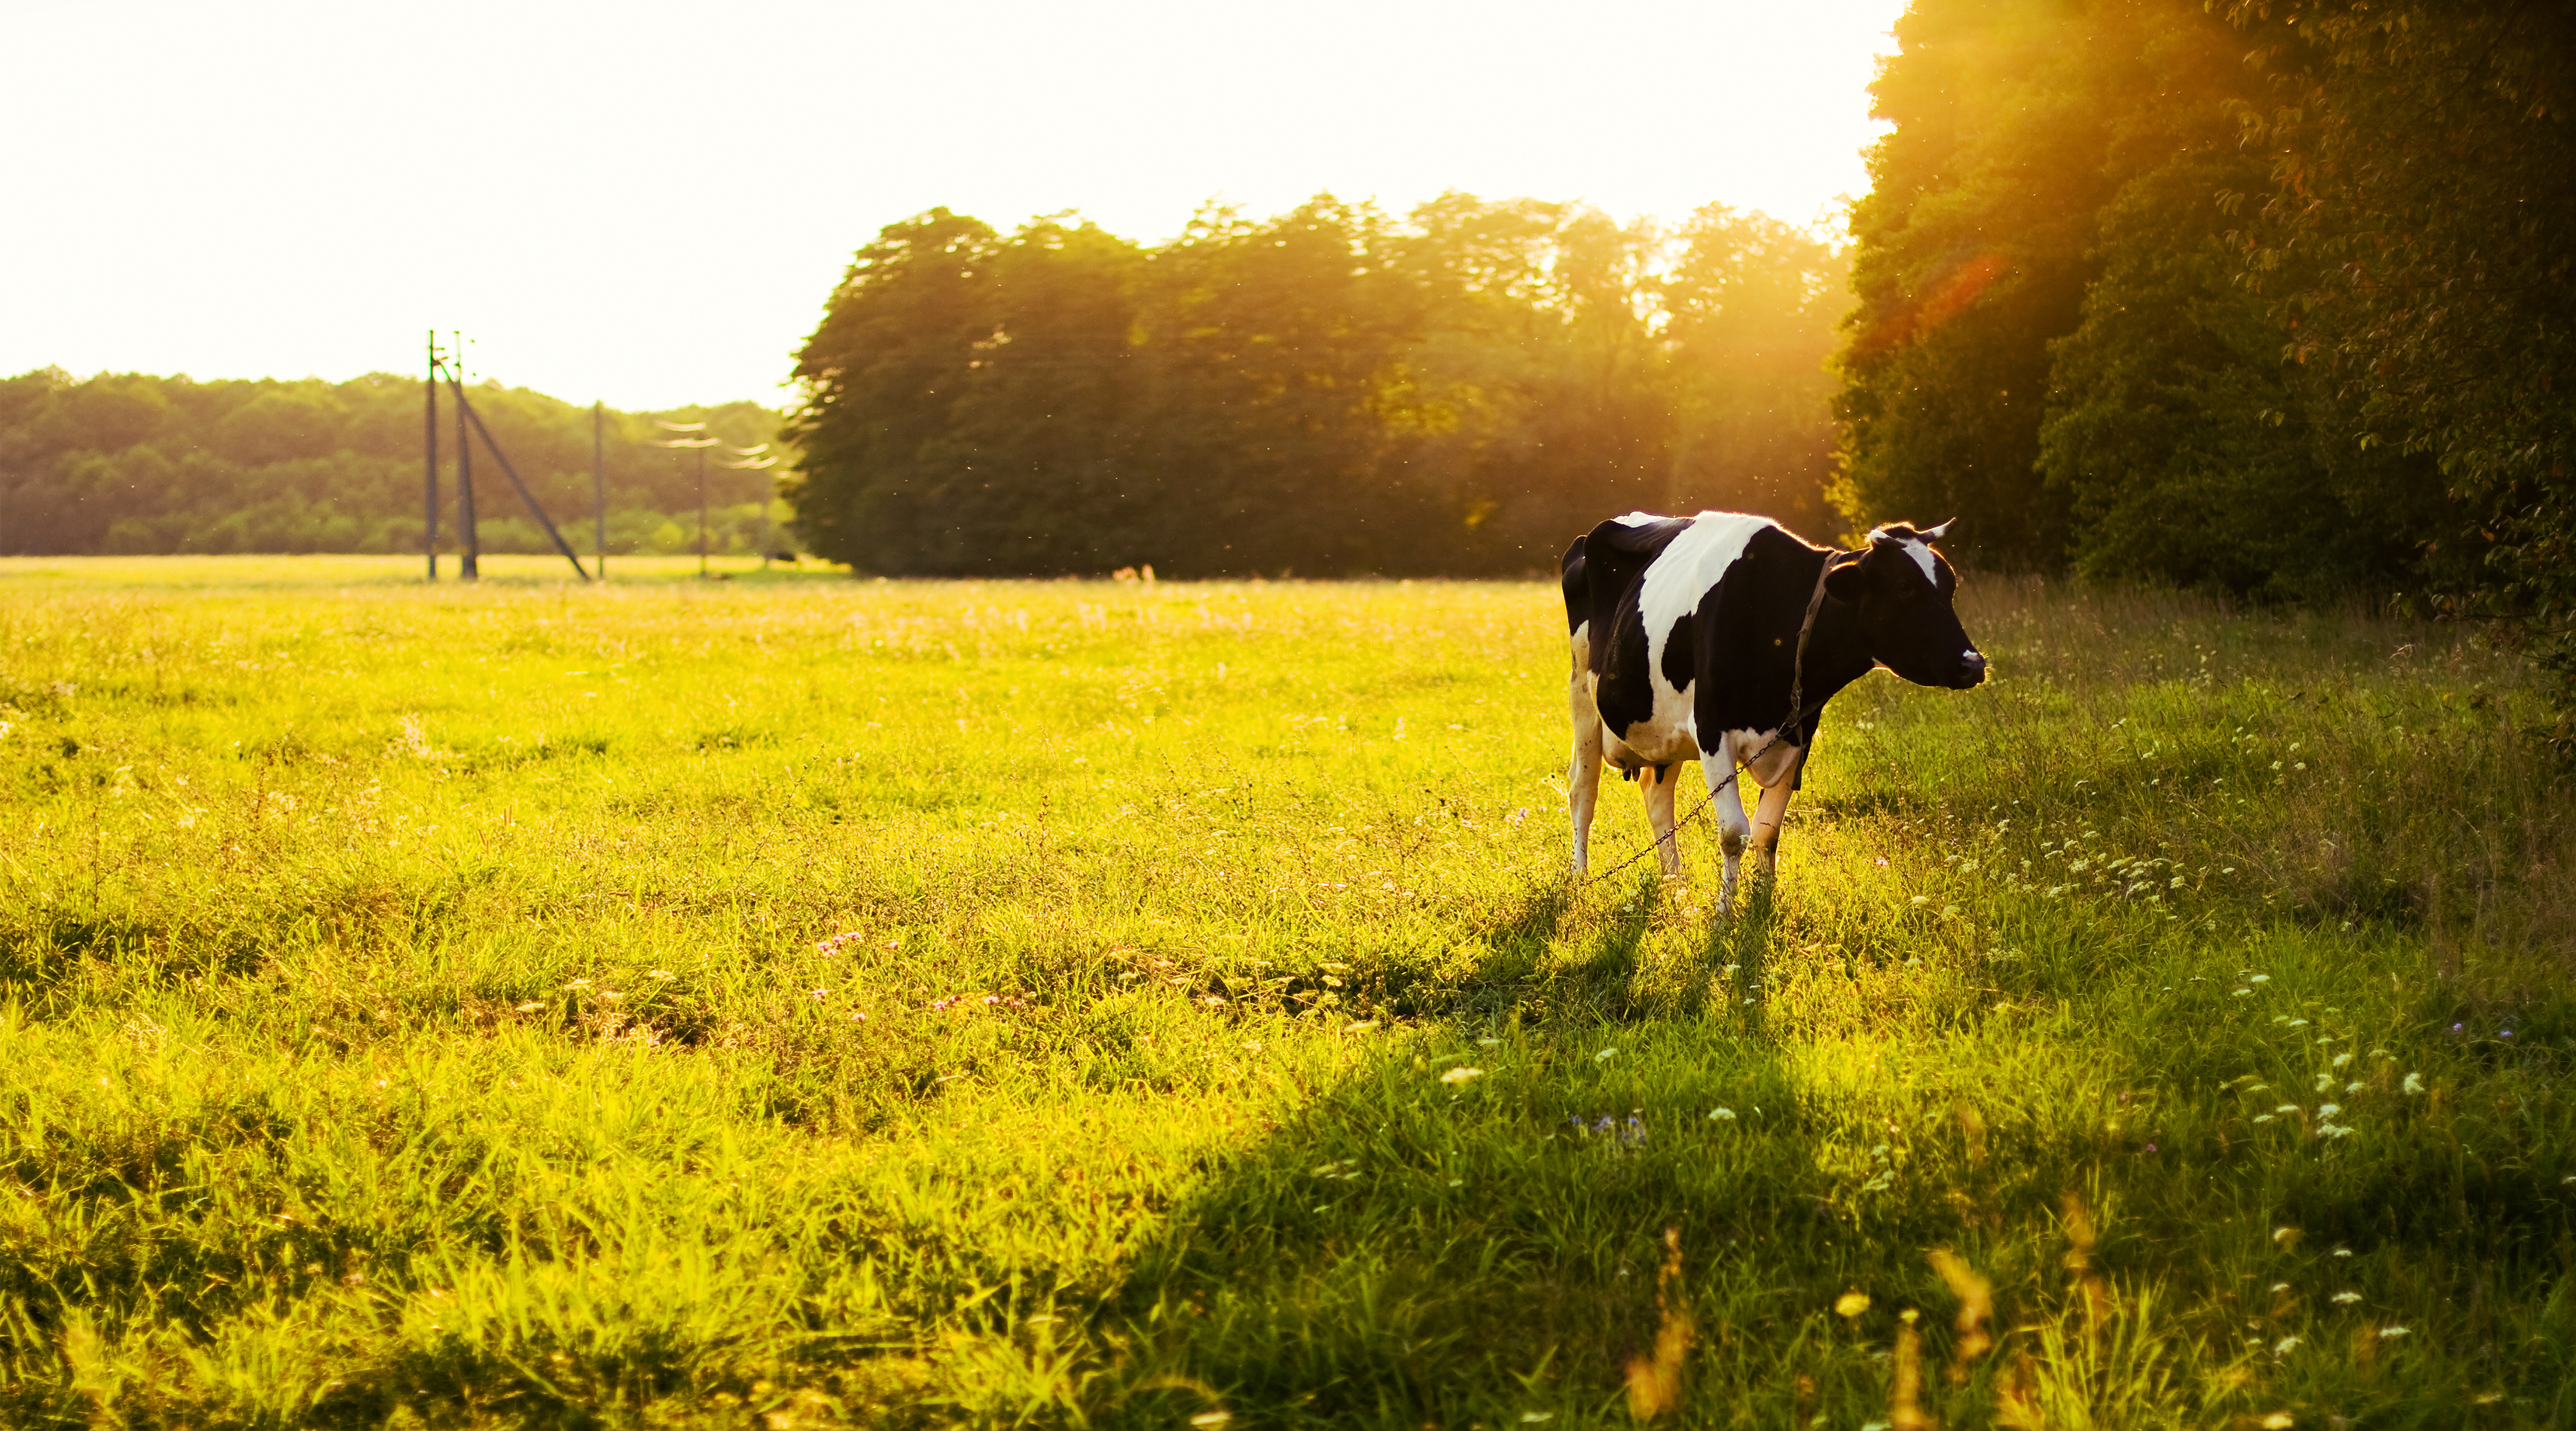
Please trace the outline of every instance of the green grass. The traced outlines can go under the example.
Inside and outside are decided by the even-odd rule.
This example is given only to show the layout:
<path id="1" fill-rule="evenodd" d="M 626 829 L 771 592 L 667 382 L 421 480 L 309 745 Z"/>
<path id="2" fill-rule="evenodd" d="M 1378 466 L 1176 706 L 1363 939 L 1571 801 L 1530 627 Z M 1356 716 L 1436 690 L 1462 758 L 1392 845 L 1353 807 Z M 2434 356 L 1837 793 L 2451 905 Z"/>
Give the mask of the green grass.
<path id="1" fill-rule="evenodd" d="M 1690 881 L 1564 882 L 1562 625 L 1546 585 L 889 584 L 781 573 L 700 585 L 681 562 L 631 562 L 608 588 L 566 586 L 543 560 L 498 561 L 482 589 L 421 588 L 400 559 L 0 560 L 0 1420 L 13 1425 L 973 1425 L 1522 1427 L 1615 1424 L 1818 1426 L 2576 1426 L 2576 1113 L 2569 802 L 2515 732 L 2536 717 L 2519 663 L 2466 629 L 1977 581 L 1961 604 L 2000 679 L 1964 696 L 1870 679 L 1839 698 L 1788 828 L 1778 894 L 1715 926 L 1712 836 L 1685 831 Z M 1637 802 L 1613 782 L 1595 848 L 1605 863 L 1644 843 Z M 1960 1320 L 1975 1277 L 1992 1287 L 1982 1354 Z"/>

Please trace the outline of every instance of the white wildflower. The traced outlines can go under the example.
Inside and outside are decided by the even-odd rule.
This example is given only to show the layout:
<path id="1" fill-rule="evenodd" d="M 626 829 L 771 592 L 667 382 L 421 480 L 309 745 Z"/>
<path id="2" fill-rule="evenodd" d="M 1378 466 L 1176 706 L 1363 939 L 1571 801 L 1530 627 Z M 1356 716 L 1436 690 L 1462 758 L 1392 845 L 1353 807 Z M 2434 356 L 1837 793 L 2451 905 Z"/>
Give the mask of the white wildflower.
<path id="1" fill-rule="evenodd" d="M 2347 1305 L 2359 1302 L 2361 1298 L 2360 1294 L 2350 1291 L 2344 1291 L 2333 1294 L 2330 1300 L 2339 1305 Z"/>
<path id="2" fill-rule="evenodd" d="M 1713 1110 L 1707 1117 L 1712 1121 L 1737 1121 L 1737 1115 L 1730 1109 L 1722 1107 Z"/>
<path id="3" fill-rule="evenodd" d="M 2391 1326 L 2381 1328 L 2377 1335 L 2384 1339 L 2392 1339 L 2406 1336 L 2410 1334 L 2410 1329 L 2402 1326 Z"/>
<path id="4" fill-rule="evenodd" d="M 2401 1092 L 2410 1095 L 2422 1094 L 2426 1089 L 2418 1073 L 2410 1072 L 2405 1077 L 2401 1085 Z"/>
<path id="5" fill-rule="evenodd" d="M 1614 1047 L 1606 1047 L 1594 1055 L 1596 1062 L 1602 1062 L 1615 1055 L 1619 1051 Z"/>
<path id="6" fill-rule="evenodd" d="M 1449 1069 L 1440 1076 L 1440 1082 L 1453 1085 L 1462 1084 L 1484 1076 L 1484 1070 L 1476 1068 L 1463 1066 Z"/>
<path id="7" fill-rule="evenodd" d="M 2273 1352 L 2274 1356 L 2283 1356 L 2301 1344 L 2301 1338 L 2293 1335 L 2283 1338 L 2274 1345 Z"/>

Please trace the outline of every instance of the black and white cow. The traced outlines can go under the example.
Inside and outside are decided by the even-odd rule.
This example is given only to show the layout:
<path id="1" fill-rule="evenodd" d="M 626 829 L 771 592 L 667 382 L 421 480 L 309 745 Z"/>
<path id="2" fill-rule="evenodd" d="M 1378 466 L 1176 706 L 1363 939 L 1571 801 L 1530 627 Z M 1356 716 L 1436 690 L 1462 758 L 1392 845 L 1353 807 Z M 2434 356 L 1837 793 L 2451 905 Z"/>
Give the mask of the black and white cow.
<path id="1" fill-rule="evenodd" d="M 1634 513 L 1607 521 L 1573 542 L 1560 564 L 1571 639 L 1573 751 L 1569 796 L 1575 874 L 1584 874 L 1601 769 L 1605 761 L 1641 783 L 1665 876 L 1681 873 L 1673 825 L 1680 765 L 1699 760 L 1717 818 L 1725 865 L 1718 911 L 1731 909 L 1741 856 L 1750 844 L 1766 877 L 1775 868 L 1778 831 L 1827 699 L 1878 665 L 1918 684 L 1967 690 L 1986 679 L 1986 659 L 1969 641 L 1953 609 L 1956 575 L 1931 545 L 1948 527 L 1880 526 L 1858 552 L 1828 551 L 1811 546 L 1765 518 L 1711 511 L 1679 518 Z M 1763 788 L 1750 822 L 1736 785 L 1740 766 Z"/>

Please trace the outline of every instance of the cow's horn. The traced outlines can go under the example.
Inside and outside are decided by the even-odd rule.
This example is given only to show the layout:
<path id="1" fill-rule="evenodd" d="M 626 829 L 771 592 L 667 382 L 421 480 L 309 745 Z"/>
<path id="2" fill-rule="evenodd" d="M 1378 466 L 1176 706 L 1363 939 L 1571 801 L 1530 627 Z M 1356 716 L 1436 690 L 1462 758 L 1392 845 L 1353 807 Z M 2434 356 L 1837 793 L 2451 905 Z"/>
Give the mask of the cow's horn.
<path id="1" fill-rule="evenodd" d="M 1936 526 L 1924 529 L 1919 532 L 1920 537 L 1925 540 L 1937 540 L 1943 537 L 1949 527 L 1957 520 L 1953 517 Z"/>

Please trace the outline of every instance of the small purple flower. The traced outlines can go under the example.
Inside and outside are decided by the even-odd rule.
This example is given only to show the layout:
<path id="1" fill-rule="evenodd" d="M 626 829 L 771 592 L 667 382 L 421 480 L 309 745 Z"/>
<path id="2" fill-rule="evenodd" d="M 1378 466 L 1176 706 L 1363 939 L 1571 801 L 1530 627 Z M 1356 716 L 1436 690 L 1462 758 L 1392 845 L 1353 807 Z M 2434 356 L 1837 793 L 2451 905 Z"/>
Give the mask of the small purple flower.
<path id="1" fill-rule="evenodd" d="M 2145 1144 L 2144 1153 L 2153 1154 L 2159 1151 L 2158 1146 L 2153 1143 Z"/>
<path id="2" fill-rule="evenodd" d="M 2461 1032 L 2463 1027 L 2462 1023 L 2455 1022 L 2452 1027 L 2451 1031 L 2455 1033 Z"/>

